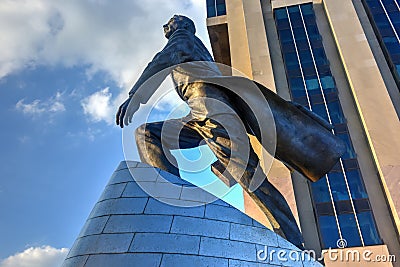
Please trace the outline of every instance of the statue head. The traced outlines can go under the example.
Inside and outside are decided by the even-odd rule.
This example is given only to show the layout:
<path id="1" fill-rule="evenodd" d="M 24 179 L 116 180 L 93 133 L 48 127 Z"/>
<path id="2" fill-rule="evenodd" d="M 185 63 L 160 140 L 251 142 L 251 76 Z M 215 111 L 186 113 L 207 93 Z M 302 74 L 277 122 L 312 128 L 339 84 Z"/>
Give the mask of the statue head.
<path id="1" fill-rule="evenodd" d="M 164 32 L 165 36 L 167 39 L 178 29 L 184 29 L 189 31 L 194 34 L 195 34 L 196 29 L 193 21 L 187 17 L 182 15 L 174 15 L 167 23 L 163 25 Z"/>

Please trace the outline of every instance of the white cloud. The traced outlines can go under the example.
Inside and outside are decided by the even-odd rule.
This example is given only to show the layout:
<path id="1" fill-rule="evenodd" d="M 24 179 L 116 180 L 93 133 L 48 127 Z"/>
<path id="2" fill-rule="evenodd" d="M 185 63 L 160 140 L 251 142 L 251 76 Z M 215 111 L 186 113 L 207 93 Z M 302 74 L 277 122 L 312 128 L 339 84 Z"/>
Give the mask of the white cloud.
<path id="1" fill-rule="evenodd" d="M 94 93 L 81 101 L 82 106 L 85 114 L 88 115 L 91 120 L 95 122 L 98 122 L 103 120 L 110 124 L 113 122 L 113 114 L 114 110 L 110 104 L 110 100 L 113 94 L 109 93 L 109 87 L 102 90 Z"/>
<path id="2" fill-rule="evenodd" d="M 50 246 L 43 246 L 41 247 L 31 247 L 22 252 L 9 257 L 0 262 L 0 267 L 49 267 L 60 266 L 66 257 L 69 249 L 65 248 L 57 249 Z"/>
<path id="3" fill-rule="evenodd" d="M 161 49 L 166 42 L 162 32 L 162 25 L 174 14 L 183 14 L 189 16 L 195 21 L 198 34 L 204 41 L 208 41 L 205 19 L 205 8 L 206 4 L 204 0 L 150 0 L 146 1 L 132 0 L 113 1 L 109 0 L 90 0 L 86 1 L 76 0 L 63 1 L 59 0 L 1 0 L 0 11 L 0 30 L 2 37 L 0 44 L 0 79 L 8 74 L 28 67 L 61 65 L 66 67 L 77 66 L 87 66 L 87 73 L 89 77 L 98 71 L 104 71 L 123 89 L 110 100 L 111 105 L 114 112 L 127 96 L 127 92 L 153 55 Z M 19 105 L 27 110 L 41 113 L 40 102 L 28 103 L 34 106 L 24 106 L 22 101 Z M 53 111 L 62 109 L 62 105 L 55 105 Z M 105 119 L 104 114 L 93 118 Z"/>
<path id="4" fill-rule="evenodd" d="M 27 115 L 37 116 L 46 113 L 52 114 L 65 111 L 66 110 L 64 105 L 62 102 L 62 94 L 58 91 L 55 96 L 52 97 L 45 101 L 36 99 L 30 103 L 25 103 L 24 99 L 19 100 L 15 105 L 16 109 Z"/>

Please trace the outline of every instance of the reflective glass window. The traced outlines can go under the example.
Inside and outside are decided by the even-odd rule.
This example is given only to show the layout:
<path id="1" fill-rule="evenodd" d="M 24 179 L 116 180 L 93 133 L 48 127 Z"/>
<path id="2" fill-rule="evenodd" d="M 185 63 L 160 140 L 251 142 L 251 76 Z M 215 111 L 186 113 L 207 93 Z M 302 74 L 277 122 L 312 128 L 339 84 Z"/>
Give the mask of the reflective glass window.
<path id="1" fill-rule="evenodd" d="M 303 41 L 307 42 L 307 39 L 306 34 L 304 28 L 298 28 L 294 29 L 294 36 L 296 40 L 296 42 L 301 40 L 305 40 Z M 293 22 L 292 23 L 293 25 Z"/>
<path id="2" fill-rule="evenodd" d="M 293 39 L 292 34 L 290 29 L 286 29 L 288 30 L 283 30 L 279 31 L 279 33 L 280 39 L 282 43 L 293 42 Z"/>
<path id="3" fill-rule="evenodd" d="M 320 77 L 321 82 L 322 86 L 323 89 L 330 88 L 335 88 L 335 83 L 332 76 L 322 76 L 324 77 Z"/>
<path id="4" fill-rule="evenodd" d="M 337 246 L 337 242 L 340 238 L 339 233 L 337 226 L 336 220 L 334 216 L 319 216 L 318 219 L 320 227 L 320 232 L 322 237 L 323 245 L 324 248 L 336 248 Z"/>
<path id="5" fill-rule="evenodd" d="M 399 54 L 400 52 L 400 44 L 398 43 L 386 43 L 386 47 L 387 47 L 389 53 L 392 54 Z"/>
<path id="6" fill-rule="evenodd" d="M 361 240 L 355 219 L 355 215 L 353 214 L 342 214 L 338 216 L 343 238 L 347 241 L 347 246 L 350 247 L 357 247 L 362 245 Z"/>
<path id="7" fill-rule="evenodd" d="M 382 241 L 380 240 L 378 232 L 377 232 L 375 223 L 373 219 L 372 213 L 369 210 L 368 212 L 364 212 L 360 213 L 357 214 L 360 224 L 361 232 L 362 232 L 365 245 L 371 245 L 382 244 Z"/>
<path id="8" fill-rule="evenodd" d="M 286 9 L 282 8 L 280 9 L 275 9 L 274 12 L 276 20 L 286 19 L 288 18 L 287 14 Z"/>
<path id="9" fill-rule="evenodd" d="M 309 25 L 311 26 L 307 26 L 307 33 L 310 39 L 311 41 L 311 39 L 315 40 L 319 40 L 321 39 L 320 36 L 318 29 L 316 25 Z"/>
<path id="10" fill-rule="evenodd" d="M 321 117 L 326 121 L 328 122 L 329 120 L 327 114 L 326 109 L 324 104 L 312 104 L 312 111 L 319 115 Z"/>
<path id="11" fill-rule="evenodd" d="M 331 189 L 332 194 L 334 201 L 349 200 L 350 198 L 348 194 L 347 189 L 345 182 L 343 173 L 341 172 L 330 172 L 328 175 L 330 183 Z"/>
<path id="12" fill-rule="evenodd" d="M 302 66 L 303 65 L 307 64 L 313 66 L 313 62 L 312 58 L 311 53 L 308 49 L 307 51 L 299 51 L 299 55 Z"/>
<path id="13" fill-rule="evenodd" d="M 346 146 L 346 151 L 342 158 L 346 159 L 355 158 L 355 155 L 350 138 L 348 133 L 341 133 L 336 135 L 343 140 L 345 142 Z"/>
<path id="14" fill-rule="evenodd" d="M 301 5 L 301 11 L 303 15 L 304 16 L 308 15 L 312 15 L 313 17 L 314 13 L 313 8 L 312 9 L 312 4 L 303 4 L 305 5 Z"/>
<path id="15" fill-rule="evenodd" d="M 285 63 L 288 68 L 294 67 L 298 68 L 299 66 L 298 57 L 297 59 L 297 54 L 294 52 L 290 53 L 286 53 L 284 56 Z"/>
<path id="16" fill-rule="evenodd" d="M 217 14 L 218 16 L 225 15 L 226 15 L 226 9 L 225 4 L 219 4 L 215 7 L 217 7 Z"/>
<path id="17" fill-rule="evenodd" d="M 208 0 L 206 1 L 207 5 L 207 17 L 213 17 L 217 16 L 226 15 L 226 9 L 225 0 Z"/>
<path id="18" fill-rule="evenodd" d="M 312 191 L 313 195 L 313 200 L 317 203 L 329 202 L 331 201 L 328 189 L 327 181 L 325 176 L 318 181 L 311 184 Z"/>
<path id="19" fill-rule="evenodd" d="M 308 108 L 311 103 L 311 110 L 327 121 L 329 117 L 334 125 L 338 136 L 346 143 L 346 152 L 341 159 L 346 171 L 344 176 L 342 167 L 338 162 L 328 175 L 330 183 L 330 191 L 325 177 L 314 183 L 310 183 L 315 210 L 318 220 L 318 224 L 322 239 L 323 248 L 336 247 L 336 243 L 339 238 L 339 233 L 334 215 L 334 207 L 340 216 L 340 220 L 343 225 L 343 236 L 348 239 L 349 246 L 360 245 L 360 238 L 353 207 L 350 197 L 356 201 L 354 207 L 361 212 L 370 211 L 370 206 L 358 167 L 357 160 L 346 125 L 346 120 L 343 114 L 337 94 L 337 90 L 324 49 L 311 3 L 283 8 L 274 10 L 286 71 L 292 98 L 296 102 Z M 330 192 L 336 203 L 332 206 Z M 391 55 L 399 55 L 399 72 L 400 70 L 400 53 Z M 391 38 L 386 42 L 395 44 Z M 386 36 L 393 36 L 393 31 Z M 347 177 L 348 186 L 347 188 L 345 177 Z M 379 10 L 375 14 L 382 14 Z M 376 227 L 372 230 L 376 232 Z M 384 17 L 380 18 L 384 21 Z"/>
<path id="20" fill-rule="evenodd" d="M 305 90 L 303 80 L 300 76 L 300 78 L 292 78 L 289 80 L 290 86 L 292 91 L 303 91 Z"/>
<path id="21" fill-rule="evenodd" d="M 339 101 L 334 101 L 332 102 L 328 102 L 328 108 L 333 125 L 334 124 L 338 124 L 345 123 L 346 121 L 342 112 L 342 110 Z"/>
<path id="22" fill-rule="evenodd" d="M 360 173 L 358 169 L 353 169 L 355 170 L 350 170 L 345 172 L 352 196 L 353 199 L 359 199 L 368 198 L 368 196 L 363 185 L 363 182 L 361 181 L 361 177 Z"/>
<path id="23" fill-rule="evenodd" d="M 291 6 L 287 8 L 289 12 L 290 13 L 299 14 L 299 8 L 296 4 L 295 6 Z M 292 16 L 292 14 L 289 15 Z"/>
<path id="24" fill-rule="evenodd" d="M 304 81 L 306 81 L 307 89 L 308 90 L 319 90 L 319 83 L 317 77 L 313 77 L 315 78 L 309 78 Z"/>

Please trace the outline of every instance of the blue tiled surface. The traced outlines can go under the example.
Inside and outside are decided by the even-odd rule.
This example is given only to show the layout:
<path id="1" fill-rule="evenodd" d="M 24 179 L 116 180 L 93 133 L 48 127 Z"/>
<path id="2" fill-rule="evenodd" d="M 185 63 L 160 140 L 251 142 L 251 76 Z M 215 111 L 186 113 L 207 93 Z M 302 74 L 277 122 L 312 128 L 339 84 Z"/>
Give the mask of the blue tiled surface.
<path id="1" fill-rule="evenodd" d="M 151 233 L 140 233 L 136 234 L 129 252 L 159 252 L 168 253 L 191 254 L 198 254 L 199 249 L 200 237 L 196 236 L 183 235 L 179 234 L 173 234 Z"/>
<path id="2" fill-rule="evenodd" d="M 78 238 L 69 253 L 62 267 L 155 266 L 250 266 L 291 266 L 275 260 L 269 261 L 257 261 L 257 250 L 264 247 L 268 250 L 280 246 L 290 249 L 290 244 L 246 215 L 219 199 L 204 205 L 205 199 L 210 198 L 209 193 L 197 191 L 195 195 L 187 196 L 191 200 L 182 200 L 181 189 L 189 189 L 187 184 L 170 176 L 167 180 L 177 183 L 173 185 L 156 175 L 159 171 L 146 165 L 129 162 L 129 166 L 122 162 L 112 177 L 101 198 L 92 211 Z M 168 197 L 156 199 L 144 192 L 132 178 L 129 170 L 137 175 L 148 176 L 137 179 L 156 189 L 157 195 Z M 316 264 L 305 263 L 304 266 L 321 266 Z M 301 262 L 296 262 L 293 266 L 303 266 Z"/>

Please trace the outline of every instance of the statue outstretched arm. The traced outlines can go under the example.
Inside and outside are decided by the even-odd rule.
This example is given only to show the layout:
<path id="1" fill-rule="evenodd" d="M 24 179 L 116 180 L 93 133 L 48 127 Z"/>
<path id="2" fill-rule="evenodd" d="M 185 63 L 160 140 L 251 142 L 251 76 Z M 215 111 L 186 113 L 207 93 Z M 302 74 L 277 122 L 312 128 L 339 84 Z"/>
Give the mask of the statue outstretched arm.
<path id="1" fill-rule="evenodd" d="M 122 128 L 130 123 L 134 114 L 139 108 L 141 103 L 145 104 L 161 84 L 170 72 L 169 68 L 173 66 L 190 60 L 194 45 L 194 35 L 185 30 L 178 30 L 173 33 L 163 50 L 156 54 L 152 61 L 148 64 L 135 84 L 129 92 L 129 98 L 120 106 L 116 115 L 116 124 Z"/>

